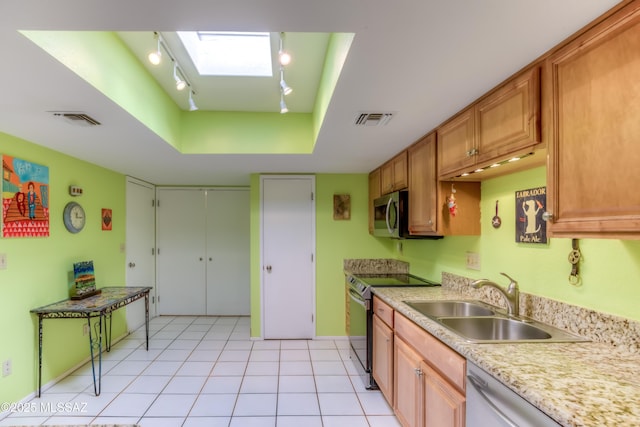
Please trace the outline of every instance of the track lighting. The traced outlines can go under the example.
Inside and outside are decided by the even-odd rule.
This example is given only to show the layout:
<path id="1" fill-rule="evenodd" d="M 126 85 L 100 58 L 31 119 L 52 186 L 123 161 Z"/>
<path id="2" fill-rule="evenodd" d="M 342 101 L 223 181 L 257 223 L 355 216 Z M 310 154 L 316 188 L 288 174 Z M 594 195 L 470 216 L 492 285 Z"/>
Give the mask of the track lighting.
<path id="1" fill-rule="evenodd" d="M 279 55 L 279 61 L 281 65 L 288 65 L 291 61 L 291 55 L 287 52 L 285 51 L 283 47 L 283 42 L 284 34 L 282 31 L 280 34 Z"/>
<path id="2" fill-rule="evenodd" d="M 280 86 L 283 94 L 285 95 L 289 95 L 293 90 L 292 88 L 288 86 L 284 79 L 284 70 L 282 67 L 280 70 Z"/>
<path id="3" fill-rule="evenodd" d="M 287 113 L 289 111 L 285 102 L 284 98 L 284 94 L 281 90 L 280 110 L 280 113 L 283 114 Z"/>
<path id="4" fill-rule="evenodd" d="M 190 111 L 194 111 L 198 110 L 198 108 L 193 99 L 193 95 L 194 93 L 191 89 L 189 92 L 189 109 Z"/>
<path id="5" fill-rule="evenodd" d="M 154 36 L 157 41 L 157 47 L 156 51 L 150 52 L 148 55 L 148 59 L 152 65 L 158 65 L 161 61 L 162 55 L 160 47 L 161 47 L 161 42 L 159 33 L 155 32 L 154 31 Z"/>
<path id="6" fill-rule="evenodd" d="M 186 89 L 187 85 L 186 81 L 178 75 L 179 71 L 177 62 L 174 61 L 174 68 L 173 75 L 176 85 L 176 89 L 180 91 Z"/>

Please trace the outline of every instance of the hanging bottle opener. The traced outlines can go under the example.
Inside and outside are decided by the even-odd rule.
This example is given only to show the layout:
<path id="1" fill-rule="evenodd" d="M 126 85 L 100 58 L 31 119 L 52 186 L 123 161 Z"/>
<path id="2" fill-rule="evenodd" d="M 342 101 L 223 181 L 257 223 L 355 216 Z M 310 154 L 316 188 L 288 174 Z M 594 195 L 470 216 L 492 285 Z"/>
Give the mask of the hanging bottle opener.
<path id="1" fill-rule="evenodd" d="M 579 264 L 581 257 L 581 253 L 579 247 L 578 239 L 572 239 L 572 249 L 568 257 L 569 261 L 572 266 L 571 272 L 569 276 L 569 283 L 574 286 L 579 286 L 581 282 L 581 279 L 579 275 Z"/>
<path id="2" fill-rule="evenodd" d="M 498 206 L 499 202 L 500 201 L 496 200 L 495 209 L 495 215 L 492 219 L 492 226 L 497 229 L 498 228 L 501 226 L 501 219 L 498 214 Z"/>

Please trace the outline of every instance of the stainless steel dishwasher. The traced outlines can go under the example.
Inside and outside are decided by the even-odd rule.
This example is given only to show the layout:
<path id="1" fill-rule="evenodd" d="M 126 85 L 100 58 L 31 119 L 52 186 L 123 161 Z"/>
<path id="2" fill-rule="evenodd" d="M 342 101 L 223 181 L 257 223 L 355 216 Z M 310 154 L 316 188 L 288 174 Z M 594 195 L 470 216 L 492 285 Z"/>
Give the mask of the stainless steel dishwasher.
<path id="1" fill-rule="evenodd" d="M 466 414 L 466 427 L 556 427 L 561 426 L 543 412 L 480 368 L 467 360 Z"/>

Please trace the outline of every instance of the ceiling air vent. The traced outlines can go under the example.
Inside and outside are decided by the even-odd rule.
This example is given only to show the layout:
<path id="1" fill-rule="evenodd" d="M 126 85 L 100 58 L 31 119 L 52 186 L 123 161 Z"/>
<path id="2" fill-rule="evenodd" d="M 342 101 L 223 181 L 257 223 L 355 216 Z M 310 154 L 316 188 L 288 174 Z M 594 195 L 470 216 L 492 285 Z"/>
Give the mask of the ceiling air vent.
<path id="1" fill-rule="evenodd" d="M 52 114 L 56 117 L 62 118 L 72 124 L 80 126 L 96 126 L 102 124 L 90 116 L 84 113 L 74 112 L 55 112 Z"/>
<path id="2" fill-rule="evenodd" d="M 355 121 L 355 126 L 383 126 L 387 124 L 391 119 L 395 113 L 362 112 L 356 116 Z"/>

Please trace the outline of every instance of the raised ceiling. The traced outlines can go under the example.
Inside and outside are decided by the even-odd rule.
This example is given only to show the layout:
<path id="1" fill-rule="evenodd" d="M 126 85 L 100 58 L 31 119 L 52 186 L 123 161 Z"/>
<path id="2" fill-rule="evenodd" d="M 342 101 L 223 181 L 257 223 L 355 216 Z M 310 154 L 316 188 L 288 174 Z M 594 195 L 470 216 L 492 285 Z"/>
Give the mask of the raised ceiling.
<path id="1" fill-rule="evenodd" d="M 110 169 L 157 184 L 172 185 L 247 185 L 250 173 L 366 173 L 407 146 L 460 109 L 617 3 L 612 0 L 486 0 L 481 2 L 457 0 L 401 0 L 391 3 L 378 0 L 328 0 L 321 2 L 297 2 L 289 0 L 240 0 L 232 2 L 189 0 L 174 2 L 151 0 L 97 2 L 64 0 L 45 2 L 33 0 L 4 0 L 0 8 L 0 40 L 4 55 L 0 78 L 4 82 L 0 105 L 0 131 L 5 132 Z M 319 122 L 313 152 L 305 154 L 183 154 L 120 105 L 37 46 L 18 31 L 112 31 L 120 34 L 135 56 L 143 49 L 127 35 L 151 37 L 152 31 L 207 30 L 228 31 L 260 31 L 296 33 L 354 33 L 353 43 Z M 222 96 L 212 95 L 199 106 L 226 111 L 244 111 L 259 107 L 255 97 L 226 93 Z M 84 111 L 102 123 L 99 127 L 76 127 L 52 118 L 51 111 Z M 385 127 L 354 126 L 354 118 L 360 111 L 395 111 L 395 116 Z M 289 82 L 300 93 L 317 90 L 318 75 Z M 310 110 L 314 104 L 307 100 L 294 107 L 294 97 L 289 109 Z M 110 72 L 117 73 L 119 64 L 113 63 Z"/>

